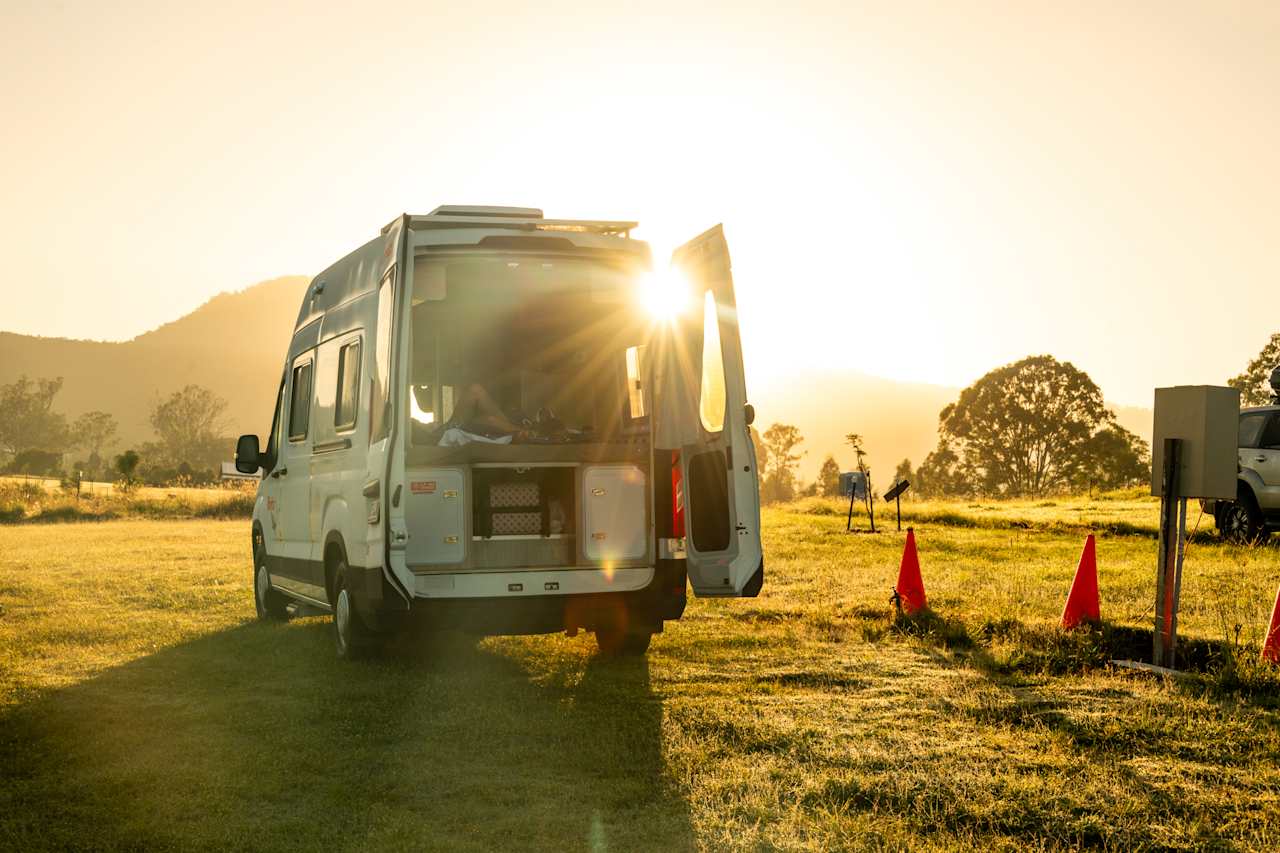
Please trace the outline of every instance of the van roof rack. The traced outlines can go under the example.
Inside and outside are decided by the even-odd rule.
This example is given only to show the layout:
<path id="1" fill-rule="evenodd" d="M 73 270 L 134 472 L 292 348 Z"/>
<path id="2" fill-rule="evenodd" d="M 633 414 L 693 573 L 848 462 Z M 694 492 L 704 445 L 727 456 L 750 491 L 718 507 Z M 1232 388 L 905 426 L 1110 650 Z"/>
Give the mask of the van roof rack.
<path id="1" fill-rule="evenodd" d="M 631 230 L 638 226 L 638 222 L 630 221 L 571 220 L 545 219 L 541 209 L 493 206 L 475 206 L 441 205 L 426 215 L 414 215 L 409 217 L 409 228 L 416 230 L 431 229 L 480 227 L 532 231 L 582 232 L 629 238 Z M 382 230 L 384 234 L 390 224 Z"/>
<path id="2" fill-rule="evenodd" d="M 542 209 L 516 207 L 496 206 L 441 205 L 434 209 L 428 216 L 460 216 L 544 219 Z"/>

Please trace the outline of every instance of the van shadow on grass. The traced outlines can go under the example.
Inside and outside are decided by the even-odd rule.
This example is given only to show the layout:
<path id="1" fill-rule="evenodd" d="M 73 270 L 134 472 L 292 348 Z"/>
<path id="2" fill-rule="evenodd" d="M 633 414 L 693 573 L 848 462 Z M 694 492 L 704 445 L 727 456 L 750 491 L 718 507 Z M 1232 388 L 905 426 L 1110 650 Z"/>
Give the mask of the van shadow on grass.
<path id="1" fill-rule="evenodd" d="M 584 656 L 578 645 L 539 651 L 537 672 L 520 661 L 521 640 L 473 641 L 437 636 L 426 653 L 401 650 L 385 661 L 350 666 L 333 659 L 327 622 L 302 620 L 283 626 L 248 624 L 171 647 L 65 689 L 46 694 L 0 714 L 0 847 L 11 849 L 255 848 L 260 849 L 618 849 L 691 847 L 694 841 L 686 804 L 662 771 L 662 701 L 652 692 L 645 660 L 609 661 Z"/>

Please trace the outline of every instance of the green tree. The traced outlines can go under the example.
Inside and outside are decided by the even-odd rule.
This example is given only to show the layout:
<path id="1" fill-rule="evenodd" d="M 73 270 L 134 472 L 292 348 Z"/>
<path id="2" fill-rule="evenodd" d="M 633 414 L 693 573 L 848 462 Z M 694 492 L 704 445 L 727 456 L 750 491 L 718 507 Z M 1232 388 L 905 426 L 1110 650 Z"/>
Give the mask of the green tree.
<path id="1" fill-rule="evenodd" d="M 749 433 L 753 444 L 756 461 L 756 471 L 758 480 L 762 482 L 766 474 L 768 466 L 768 446 L 758 431 L 753 426 L 749 426 Z"/>
<path id="2" fill-rule="evenodd" d="M 1092 493 L 1095 488 L 1106 490 L 1134 486 L 1148 481 L 1150 474 L 1150 457 L 1148 444 L 1138 436 L 1116 424 L 1109 424 L 1093 435 L 1082 447 L 1077 466 L 1078 484 Z"/>
<path id="3" fill-rule="evenodd" d="M 796 494 L 796 479 L 795 468 L 803 454 L 792 452 L 804 440 L 798 429 L 792 425 L 775 423 L 766 430 L 763 436 L 764 443 L 768 450 L 768 469 L 762 485 L 762 498 L 767 501 L 784 501 L 793 499 Z"/>
<path id="4" fill-rule="evenodd" d="M 135 450 L 127 450 L 115 458 L 114 465 L 117 472 L 120 476 L 118 484 L 122 490 L 127 491 L 132 489 L 138 484 L 137 471 L 141 458 Z"/>
<path id="5" fill-rule="evenodd" d="M 91 411 L 81 415 L 73 422 L 70 431 L 73 446 L 89 451 L 88 465 L 90 469 L 95 470 L 101 465 L 101 451 L 117 434 L 117 423 L 112 415 L 99 411 Z"/>
<path id="6" fill-rule="evenodd" d="M 7 469 L 11 473 L 39 476 L 50 476 L 60 473 L 61 465 L 61 454 L 37 449 L 28 449 L 15 454 Z"/>
<path id="7" fill-rule="evenodd" d="M 1280 366 L 1280 332 L 1272 335 L 1257 357 L 1250 361 L 1245 372 L 1227 381 L 1230 387 L 1237 388 L 1241 393 L 1241 406 L 1259 406 L 1268 404 L 1272 397 L 1270 378 L 1273 371 Z"/>
<path id="8" fill-rule="evenodd" d="M 972 472 L 967 470 L 958 454 L 944 441 L 940 441 L 938 447 L 928 455 L 916 471 L 913 489 L 919 496 L 925 498 L 952 497 L 972 494 L 974 490 Z"/>
<path id="9" fill-rule="evenodd" d="M 227 402 L 210 390 L 196 385 L 189 385 L 165 399 L 157 401 L 150 418 L 167 463 L 177 466 L 184 462 L 197 467 L 212 467 L 218 464 L 225 452 L 225 424 L 223 416 Z"/>
<path id="10" fill-rule="evenodd" d="M 1101 427 L 1114 423 L 1114 414 L 1106 408 L 1100 389 L 1084 372 L 1049 355 L 1031 356 L 990 372 L 962 391 L 959 400 L 940 413 L 940 437 L 955 449 L 965 466 L 977 474 L 979 487 L 985 493 L 1007 495 L 1038 495 L 1070 484 L 1084 445 Z"/>
<path id="11" fill-rule="evenodd" d="M 834 496 L 838 494 L 840 470 L 839 466 L 833 456 L 828 455 L 821 466 L 816 483 L 818 488 L 818 493 L 824 496 Z"/>
<path id="12" fill-rule="evenodd" d="M 14 383 L 0 387 L 0 452 L 14 456 L 27 450 L 39 450 L 59 454 L 67 447 L 68 431 L 65 416 L 52 410 L 53 401 L 63 385 L 63 378 L 32 380 L 23 375 Z"/>
<path id="13" fill-rule="evenodd" d="M 917 487 L 915 481 L 916 477 L 909 459 L 904 459 L 896 466 L 894 474 L 894 483 L 900 482 L 905 480 L 912 484 L 913 489 Z"/>

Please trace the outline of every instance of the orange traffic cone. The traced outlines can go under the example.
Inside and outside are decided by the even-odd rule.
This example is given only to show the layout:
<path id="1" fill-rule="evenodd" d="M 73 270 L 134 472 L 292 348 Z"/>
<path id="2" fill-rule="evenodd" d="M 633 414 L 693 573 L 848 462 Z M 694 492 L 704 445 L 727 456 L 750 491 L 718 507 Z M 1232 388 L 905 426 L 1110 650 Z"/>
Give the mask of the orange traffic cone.
<path id="1" fill-rule="evenodd" d="M 1280 664 L 1280 589 L 1278 589 L 1276 599 L 1271 616 L 1267 636 L 1263 645 L 1262 654 L 1263 659 L 1273 664 Z"/>
<path id="2" fill-rule="evenodd" d="M 927 603 L 916 546 L 913 529 L 909 527 L 895 591 L 906 614 L 910 615 L 927 608 Z"/>
<path id="3" fill-rule="evenodd" d="M 1061 619 L 1061 626 L 1065 629 L 1072 629 L 1084 622 L 1100 622 L 1100 607 L 1097 572 L 1095 536 L 1089 535 L 1086 541 Z"/>

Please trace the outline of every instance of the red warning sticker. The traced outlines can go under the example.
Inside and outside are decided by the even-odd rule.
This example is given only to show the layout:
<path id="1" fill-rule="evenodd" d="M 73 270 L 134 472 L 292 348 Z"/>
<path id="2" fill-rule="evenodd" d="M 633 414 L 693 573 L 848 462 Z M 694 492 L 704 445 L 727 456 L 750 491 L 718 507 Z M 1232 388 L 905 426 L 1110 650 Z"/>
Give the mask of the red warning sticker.
<path id="1" fill-rule="evenodd" d="M 411 489 L 411 493 L 416 494 L 428 494 L 435 493 L 437 489 L 437 481 L 414 481 L 410 483 Z"/>

